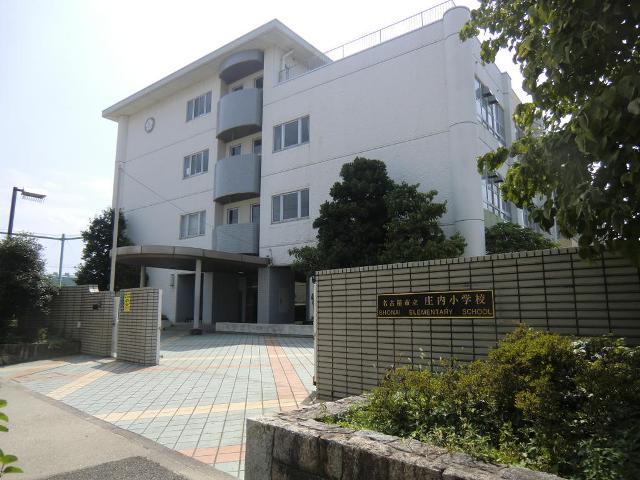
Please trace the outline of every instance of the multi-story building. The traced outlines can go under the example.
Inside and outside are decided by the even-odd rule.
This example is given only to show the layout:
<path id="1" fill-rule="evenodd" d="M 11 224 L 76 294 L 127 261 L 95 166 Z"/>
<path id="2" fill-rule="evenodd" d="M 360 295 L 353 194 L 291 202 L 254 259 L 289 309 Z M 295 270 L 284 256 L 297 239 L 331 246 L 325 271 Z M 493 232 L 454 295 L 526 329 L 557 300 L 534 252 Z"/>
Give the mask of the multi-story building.
<path id="1" fill-rule="evenodd" d="M 324 54 L 275 19 L 103 111 L 103 116 L 118 123 L 114 202 L 126 215 L 130 237 L 137 246 L 118 249 L 119 262 L 146 266 L 149 284 L 163 289 L 163 313 L 172 321 L 181 322 L 200 317 L 205 327 L 216 322 L 292 323 L 295 304 L 305 300 L 290 267 L 289 249 L 315 243 L 316 231 L 311 227 L 343 164 L 359 156 L 384 160 L 392 178 L 420 184 L 422 189 L 439 191 L 437 201 L 447 201 L 448 210 L 442 221 L 446 233 L 460 232 L 467 240 L 467 255 L 484 255 L 484 226 L 501 220 L 524 223 L 523 212 L 502 199 L 498 187 L 503 172 L 477 173 L 476 158 L 485 152 L 510 143 L 517 134 L 511 116 L 518 99 L 511 88 L 510 76 L 491 64 L 481 64 L 478 40 L 461 42 L 457 33 L 469 17 L 469 10 L 448 2 Z"/>

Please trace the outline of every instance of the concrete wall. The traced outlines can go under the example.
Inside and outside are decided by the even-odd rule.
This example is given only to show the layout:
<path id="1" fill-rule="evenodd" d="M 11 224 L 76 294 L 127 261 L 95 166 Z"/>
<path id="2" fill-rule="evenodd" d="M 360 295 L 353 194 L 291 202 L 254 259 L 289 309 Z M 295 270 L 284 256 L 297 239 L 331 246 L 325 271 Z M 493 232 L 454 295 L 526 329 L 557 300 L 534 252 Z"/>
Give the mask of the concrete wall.
<path id="1" fill-rule="evenodd" d="M 160 320 L 161 291 L 155 288 L 137 288 L 135 289 L 124 289 L 120 291 L 120 298 L 118 320 L 117 351 L 117 358 L 120 360 L 147 365 L 159 365 Z M 130 300 L 126 301 L 128 295 Z"/>
<path id="2" fill-rule="evenodd" d="M 325 271 L 317 273 L 317 372 L 316 379 L 319 398 L 338 398 L 361 393 L 374 387 L 389 368 L 402 365 L 422 365 L 428 367 L 442 358 L 454 357 L 462 361 L 468 361 L 484 356 L 495 343 L 522 322 L 530 326 L 563 334 L 586 336 L 609 334 L 625 337 L 629 344 L 640 344 L 640 271 L 626 260 L 607 255 L 601 261 L 589 262 L 581 260 L 575 249 L 554 249 L 541 251 L 448 259 Z M 495 319 L 399 319 L 377 318 L 377 294 L 458 290 L 466 289 L 495 289 Z"/>
<path id="3" fill-rule="evenodd" d="M 297 411 L 262 417 L 247 420 L 247 442 L 244 479 L 249 480 L 309 479 L 315 480 L 371 479 L 412 480 L 562 480 L 556 476 L 523 468 L 492 464 L 473 460 L 467 454 L 453 452 L 410 439 L 405 439 L 366 430 L 358 431 L 321 422 L 323 416 L 341 414 L 364 399 L 351 397 L 338 402 L 317 404 Z"/>

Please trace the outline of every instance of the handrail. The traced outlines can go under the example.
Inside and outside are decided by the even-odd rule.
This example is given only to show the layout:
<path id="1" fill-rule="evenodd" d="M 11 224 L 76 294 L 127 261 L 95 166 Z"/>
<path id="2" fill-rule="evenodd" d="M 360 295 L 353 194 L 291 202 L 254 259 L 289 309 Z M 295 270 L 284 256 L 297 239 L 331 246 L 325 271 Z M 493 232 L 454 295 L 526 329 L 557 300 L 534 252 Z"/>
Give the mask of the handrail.
<path id="1" fill-rule="evenodd" d="M 409 17 L 386 26 L 380 29 L 357 38 L 325 52 L 324 55 L 333 61 L 341 60 L 349 56 L 372 47 L 440 20 L 446 11 L 456 6 L 455 0 L 447 0 Z M 294 78 L 310 71 L 320 68 L 330 62 L 326 62 L 312 69 L 300 64 L 280 70 L 279 75 L 279 82 L 283 82 Z"/>

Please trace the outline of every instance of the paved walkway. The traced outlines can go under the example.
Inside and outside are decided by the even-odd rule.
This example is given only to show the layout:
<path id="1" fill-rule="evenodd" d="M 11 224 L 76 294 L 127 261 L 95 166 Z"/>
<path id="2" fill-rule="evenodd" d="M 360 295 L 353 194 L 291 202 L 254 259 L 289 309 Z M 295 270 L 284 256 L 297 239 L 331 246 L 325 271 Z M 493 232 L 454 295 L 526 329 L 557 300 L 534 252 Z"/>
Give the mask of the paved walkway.
<path id="1" fill-rule="evenodd" d="M 63 359 L 29 363 L 0 369 L 0 375 L 9 377 L 27 387 L 129 431 L 134 432 L 242 479 L 244 471 L 245 418 L 266 413 L 299 408 L 312 392 L 313 358 L 313 341 L 309 338 L 227 334 L 197 336 L 173 335 L 162 338 L 160 366 L 147 367 L 88 356 L 76 356 Z"/>

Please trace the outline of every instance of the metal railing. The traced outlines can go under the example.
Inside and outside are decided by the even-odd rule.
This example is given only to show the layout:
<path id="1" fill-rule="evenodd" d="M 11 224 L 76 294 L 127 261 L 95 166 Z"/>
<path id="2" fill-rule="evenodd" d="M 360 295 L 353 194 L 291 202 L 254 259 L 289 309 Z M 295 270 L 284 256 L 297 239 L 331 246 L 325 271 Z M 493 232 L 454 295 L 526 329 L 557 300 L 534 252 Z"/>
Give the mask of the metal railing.
<path id="1" fill-rule="evenodd" d="M 337 61 L 415 30 L 440 20 L 446 11 L 456 6 L 454 0 L 447 0 L 443 2 L 423 11 L 358 38 L 334 48 L 323 53 L 331 60 Z M 297 65 L 283 69 L 279 73 L 279 82 L 281 82 L 292 79 L 303 74 L 321 67 L 329 63 L 325 61 L 320 65 L 313 68 L 302 65 Z"/>

